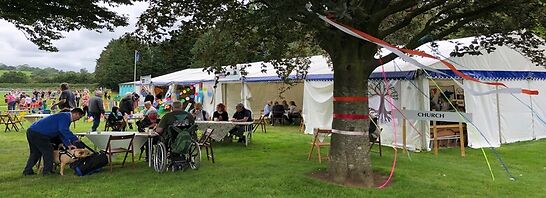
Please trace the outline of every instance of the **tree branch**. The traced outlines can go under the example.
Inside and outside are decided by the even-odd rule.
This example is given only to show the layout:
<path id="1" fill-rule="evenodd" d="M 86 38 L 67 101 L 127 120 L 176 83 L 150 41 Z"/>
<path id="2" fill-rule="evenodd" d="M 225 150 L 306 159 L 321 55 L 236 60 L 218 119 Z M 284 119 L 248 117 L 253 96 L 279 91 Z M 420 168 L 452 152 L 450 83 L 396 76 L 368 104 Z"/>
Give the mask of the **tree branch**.
<path id="1" fill-rule="evenodd" d="M 383 31 L 380 32 L 379 35 L 380 38 L 384 38 L 389 35 L 405 27 L 416 17 L 432 9 L 441 5 L 445 1 L 436 1 L 422 6 L 416 9 L 415 9 L 405 16 L 403 20 L 400 22 Z"/>

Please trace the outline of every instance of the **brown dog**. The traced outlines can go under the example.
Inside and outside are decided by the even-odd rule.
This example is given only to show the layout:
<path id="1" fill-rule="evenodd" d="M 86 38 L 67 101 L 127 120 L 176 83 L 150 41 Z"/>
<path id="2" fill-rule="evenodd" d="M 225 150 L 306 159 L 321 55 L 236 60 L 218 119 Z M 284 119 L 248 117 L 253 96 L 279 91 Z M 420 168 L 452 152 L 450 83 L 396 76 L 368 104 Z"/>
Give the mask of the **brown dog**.
<path id="1" fill-rule="evenodd" d="M 54 150 L 53 155 L 54 159 L 54 163 L 59 164 L 60 166 L 60 174 L 64 176 L 64 167 L 68 164 L 72 163 L 81 158 L 84 158 L 91 155 L 90 151 L 86 149 L 74 149 L 70 150 L 66 150 L 64 153 L 58 150 Z"/>

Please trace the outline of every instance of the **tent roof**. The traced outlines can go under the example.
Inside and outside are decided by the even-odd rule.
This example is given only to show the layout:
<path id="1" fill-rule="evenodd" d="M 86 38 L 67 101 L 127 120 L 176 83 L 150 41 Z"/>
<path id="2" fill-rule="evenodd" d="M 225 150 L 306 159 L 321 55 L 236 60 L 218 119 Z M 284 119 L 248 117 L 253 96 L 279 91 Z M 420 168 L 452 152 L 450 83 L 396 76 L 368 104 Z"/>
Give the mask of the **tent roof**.
<path id="1" fill-rule="evenodd" d="M 206 81 L 211 81 L 215 78 L 214 74 L 208 74 L 208 72 L 204 71 L 203 72 L 203 68 L 189 68 L 191 69 L 187 69 L 171 73 L 153 78 L 151 80 L 151 84 L 156 85 L 180 84 L 194 84 Z"/>

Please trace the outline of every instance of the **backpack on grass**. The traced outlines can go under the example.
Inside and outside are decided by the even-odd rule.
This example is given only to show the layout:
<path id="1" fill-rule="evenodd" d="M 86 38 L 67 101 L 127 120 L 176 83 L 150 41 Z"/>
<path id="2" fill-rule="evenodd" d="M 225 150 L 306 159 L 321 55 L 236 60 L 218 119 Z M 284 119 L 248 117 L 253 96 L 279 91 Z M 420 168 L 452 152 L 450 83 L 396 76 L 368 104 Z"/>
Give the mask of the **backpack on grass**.
<path id="1" fill-rule="evenodd" d="M 92 149 L 85 145 L 86 148 L 93 152 L 93 154 L 85 158 L 80 159 L 70 164 L 70 168 L 74 169 L 76 175 L 80 176 L 84 176 L 92 174 L 100 171 L 102 167 L 108 165 L 108 158 L 105 152 L 104 151 L 96 152 Z"/>

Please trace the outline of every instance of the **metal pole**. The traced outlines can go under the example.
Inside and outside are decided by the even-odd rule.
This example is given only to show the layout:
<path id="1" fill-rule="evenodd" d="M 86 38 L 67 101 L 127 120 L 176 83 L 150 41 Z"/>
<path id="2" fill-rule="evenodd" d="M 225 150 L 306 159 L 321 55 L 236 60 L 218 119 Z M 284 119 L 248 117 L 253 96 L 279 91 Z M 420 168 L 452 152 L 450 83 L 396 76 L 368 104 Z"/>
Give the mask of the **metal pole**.
<path id="1" fill-rule="evenodd" d="M 137 52 L 135 49 L 134 56 L 134 78 L 133 82 L 134 86 L 134 92 L 136 92 L 136 82 L 135 84 L 136 80 L 136 73 L 137 69 L 136 71 L 137 66 L 136 68 L 137 64 Z"/>

